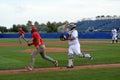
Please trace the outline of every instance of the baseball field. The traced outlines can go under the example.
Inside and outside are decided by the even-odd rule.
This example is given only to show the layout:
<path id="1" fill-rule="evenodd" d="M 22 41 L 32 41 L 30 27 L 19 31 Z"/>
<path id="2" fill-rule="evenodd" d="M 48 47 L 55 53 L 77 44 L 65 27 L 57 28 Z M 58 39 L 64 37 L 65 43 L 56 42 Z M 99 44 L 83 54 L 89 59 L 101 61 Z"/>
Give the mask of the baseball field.
<path id="1" fill-rule="evenodd" d="M 28 71 L 24 68 L 29 64 L 30 60 L 30 54 L 31 52 L 34 48 L 34 46 L 28 47 L 26 43 L 23 40 L 21 45 L 20 45 L 17 38 L 1 38 L 0 41 L 0 80 L 120 80 L 120 42 L 116 44 L 111 44 L 111 40 L 109 39 L 80 39 L 81 47 L 82 52 L 90 53 L 94 58 L 91 62 L 90 60 L 83 58 L 78 58 L 75 54 L 74 57 L 74 68 L 68 69 L 66 68 L 67 62 L 67 55 L 68 45 L 67 41 L 61 41 L 58 39 L 44 39 L 44 41 L 46 45 L 46 49 L 47 55 L 59 61 L 59 67 L 54 67 L 54 65 L 47 61 L 43 59 L 42 59 L 40 55 L 37 55 L 35 59 L 35 69 L 32 71 Z M 30 39 L 27 40 L 31 41 Z"/>

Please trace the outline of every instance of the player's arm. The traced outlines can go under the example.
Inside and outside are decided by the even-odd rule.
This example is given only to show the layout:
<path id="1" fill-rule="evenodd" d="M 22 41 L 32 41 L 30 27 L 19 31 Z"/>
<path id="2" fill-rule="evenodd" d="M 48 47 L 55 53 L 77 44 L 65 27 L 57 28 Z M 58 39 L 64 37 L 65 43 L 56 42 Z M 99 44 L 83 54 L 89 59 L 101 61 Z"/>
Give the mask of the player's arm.
<path id="1" fill-rule="evenodd" d="M 76 38 L 72 36 L 71 36 L 67 38 L 69 39 L 67 40 L 74 40 Z"/>
<path id="2" fill-rule="evenodd" d="M 29 43 L 28 42 L 28 46 L 34 45 L 33 44 L 33 42 Z"/>
<path id="3" fill-rule="evenodd" d="M 67 32 L 67 26 L 69 25 L 69 21 L 68 23 L 67 21 L 64 27 L 64 32 Z"/>

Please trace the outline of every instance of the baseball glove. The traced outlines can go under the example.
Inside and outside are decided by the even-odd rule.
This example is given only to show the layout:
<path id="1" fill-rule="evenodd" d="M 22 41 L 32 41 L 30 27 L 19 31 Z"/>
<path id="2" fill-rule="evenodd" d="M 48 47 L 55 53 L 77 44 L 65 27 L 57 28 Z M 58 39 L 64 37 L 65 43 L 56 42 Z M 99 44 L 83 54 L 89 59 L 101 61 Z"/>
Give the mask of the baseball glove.
<path id="1" fill-rule="evenodd" d="M 67 37 L 63 34 L 60 35 L 60 40 L 63 41 L 67 40 Z"/>

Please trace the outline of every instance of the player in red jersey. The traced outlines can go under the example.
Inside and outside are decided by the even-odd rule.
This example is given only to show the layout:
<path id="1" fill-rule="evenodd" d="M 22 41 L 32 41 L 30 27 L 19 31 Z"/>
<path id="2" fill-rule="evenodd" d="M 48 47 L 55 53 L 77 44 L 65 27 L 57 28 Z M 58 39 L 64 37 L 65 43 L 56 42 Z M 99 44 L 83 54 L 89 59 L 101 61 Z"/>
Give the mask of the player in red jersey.
<path id="1" fill-rule="evenodd" d="M 45 47 L 44 43 L 42 39 L 37 31 L 36 27 L 34 26 L 33 25 L 31 29 L 32 37 L 32 42 L 27 44 L 29 45 L 28 46 L 34 45 L 35 47 L 35 48 L 31 54 L 31 61 L 28 67 L 26 68 L 30 71 L 33 70 L 34 66 L 34 60 L 35 56 L 39 53 L 42 57 L 42 58 L 47 60 L 53 63 L 56 68 L 58 65 L 58 64 L 57 60 L 55 60 L 50 57 L 46 55 Z"/>
<path id="2" fill-rule="evenodd" d="M 25 32 L 24 32 L 22 28 L 19 28 L 19 32 L 18 30 L 19 36 L 19 42 L 21 45 L 21 38 L 25 40 L 27 42 L 28 42 L 24 37 Z"/>

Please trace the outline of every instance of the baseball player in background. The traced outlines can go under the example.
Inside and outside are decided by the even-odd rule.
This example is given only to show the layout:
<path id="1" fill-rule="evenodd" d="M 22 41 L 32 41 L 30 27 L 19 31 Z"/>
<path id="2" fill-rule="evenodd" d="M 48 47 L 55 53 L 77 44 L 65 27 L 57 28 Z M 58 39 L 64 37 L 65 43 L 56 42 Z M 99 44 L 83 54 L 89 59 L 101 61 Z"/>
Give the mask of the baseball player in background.
<path id="1" fill-rule="evenodd" d="M 21 44 L 22 43 L 21 40 L 22 39 L 26 41 L 27 42 L 28 42 L 24 37 L 25 32 L 24 32 L 22 28 L 19 28 L 19 32 L 18 30 L 19 36 L 19 43 Z"/>
<path id="2" fill-rule="evenodd" d="M 34 59 L 37 54 L 39 53 L 42 57 L 42 58 L 47 60 L 54 64 L 55 67 L 59 66 L 58 65 L 58 61 L 53 59 L 50 57 L 46 55 L 45 47 L 44 43 L 42 39 L 37 31 L 36 27 L 34 26 L 32 26 L 31 29 L 32 38 L 32 42 L 27 44 L 29 45 L 28 46 L 34 45 L 35 47 L 35 48 L 31 54 L 31 58 L 30 56 L 31 60 L 29 66 L 26 67 L 29 71 L 33 70 L 34 66 L 34 60 L 36 59 Z"/>
<path id="3" fill-rule="evenodd" d="M 64 31 L 68 33 L 69 34 L 68 41 L 69 45 L 68 54 L 68 63 L 67 68 L 73 68 L 74 64 L 73 66 L 73 55 L 75 52 L 77 56 L 81 58 L 88 58 L 90 60 L 94 59 L 93 58 L 90 54 L 86 54 L 81 52 L 80 45 L 78 38 L 78 31 L 74 28 L 76 28 L 76 25 L 72 24 L 70 24 L 67 22 L 64 27 Z M 69 27 L 69 30 L 66 28 Z"/>
<path id="4" fill-rule="evenodd" d="M 117 44 L 118 40 L 117 37 L 118 35 L 117 31 L 115 27 L 113 27 L 112 31 L 111 29 L 112 37 L 112 42 L 113 44 L 115 40 Z"/>

